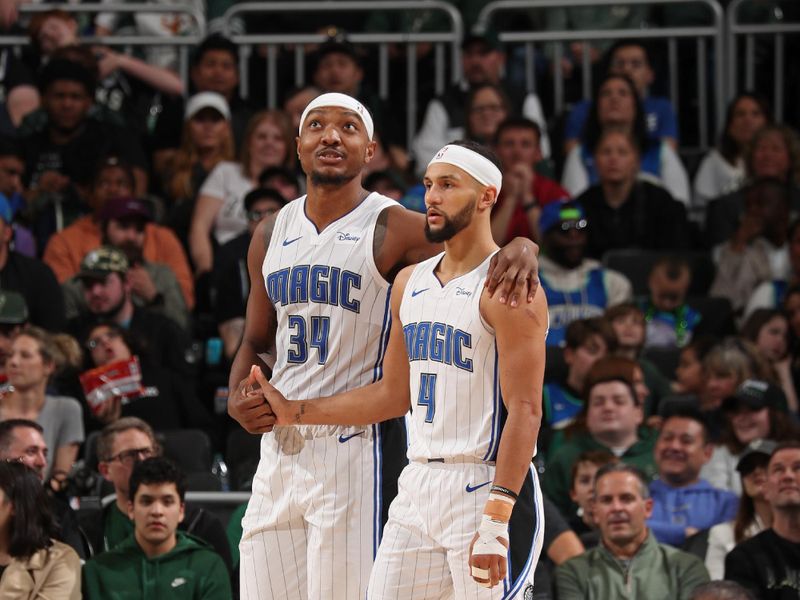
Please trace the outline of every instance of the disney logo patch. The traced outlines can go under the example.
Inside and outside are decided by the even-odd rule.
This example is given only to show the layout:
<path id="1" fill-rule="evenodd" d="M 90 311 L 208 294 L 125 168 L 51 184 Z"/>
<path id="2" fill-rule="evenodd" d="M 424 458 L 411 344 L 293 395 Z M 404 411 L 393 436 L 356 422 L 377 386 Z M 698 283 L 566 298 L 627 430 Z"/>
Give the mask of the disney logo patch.
<path id="1" fill-rule="evenodd" d="M 456 296 L 462 296 L 471 297 L 471 296 L 473 292 L 464 288 L 460 287 L 456 287 Z"/>
<path id="2" fill-rule="evenodd" d="M 345 232 L 337 232 L 336 240 L 339 242 L 357 242 L 362 238 L 360 236 Z"/>

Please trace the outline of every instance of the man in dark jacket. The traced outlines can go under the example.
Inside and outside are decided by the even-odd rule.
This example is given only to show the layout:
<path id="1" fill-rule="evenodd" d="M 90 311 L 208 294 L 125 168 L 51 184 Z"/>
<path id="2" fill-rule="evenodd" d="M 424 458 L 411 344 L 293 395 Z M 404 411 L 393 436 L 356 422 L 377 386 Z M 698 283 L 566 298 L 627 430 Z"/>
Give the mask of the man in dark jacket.
<path id="1" fill-rule="evenodd" d="M 164 598 L 202 600 L 230 600 L 232 595 L 228 573 L 220 557 L 204 543 L 178 531 L 178 526 L 185 516 L 185 484 L 182 475 L 174 464 L 165 458 L 153 457 L 136 464 L 130 477 L 127 513 L 134 524 L 134 532 L 113 549 L 87 562 L 83 570 L 85 598 L 101 600 L 112 598 Z"/>

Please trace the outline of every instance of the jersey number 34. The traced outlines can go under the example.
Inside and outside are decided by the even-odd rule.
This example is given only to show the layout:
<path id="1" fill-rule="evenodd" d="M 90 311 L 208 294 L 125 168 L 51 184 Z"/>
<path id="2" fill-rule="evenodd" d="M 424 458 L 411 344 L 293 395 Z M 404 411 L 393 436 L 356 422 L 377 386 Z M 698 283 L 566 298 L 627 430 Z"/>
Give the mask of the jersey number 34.
<path id="1" fill-rule="evenodd" d="M 300 364 L 308 362 L 312 349 L 317 349 L 317 363 L 321 365 L 325 364 L 328 354 L 328 340 L 330 328 L 330 317 L 312 316 L 307 323 L 303 316 L 291 315 L 288 319 L 288 326 L 293 332 L 289 340 L 291 346 L 288 351 L 288 363 Z"/>

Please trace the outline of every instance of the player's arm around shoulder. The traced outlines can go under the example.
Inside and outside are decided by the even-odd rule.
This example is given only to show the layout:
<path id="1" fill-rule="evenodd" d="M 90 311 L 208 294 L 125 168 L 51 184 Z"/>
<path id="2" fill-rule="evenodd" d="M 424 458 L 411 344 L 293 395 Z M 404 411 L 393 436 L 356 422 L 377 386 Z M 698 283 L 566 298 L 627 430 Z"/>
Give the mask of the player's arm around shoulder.
<path id="1" fill-rule="evenodd" d="M 404 291 L 412 269 L 408 267 L 400 271 L 395 280 L 391 295 L 392 325 L 383 364 L 383 375 L 380 380 L 367 386 L 328 397 L 308 400 L 286 400 L 266 379 L 260 372 L 255 371 L 254 375 L 261 387 L 261 392 L 276 415 L 278 425 L 322 424 L 363 425 L 375 423 L 404 415 L 410 407 L 409 370 L 402 325 L 400 318 L 400 307 Z"/>
<path id="2" fill-rule="evenodd" d="M 442 251 L 443 245 L 429 242 L 425 236 L 425 215 L 404 208 L 400 206 L 390 206 L 382 211 L 378 219 L 374 238 L 373 249 L 376 264 L 380 272 L 390 280 L 398 270 L 406 266 L 415 264 L 433 256 Z"/>

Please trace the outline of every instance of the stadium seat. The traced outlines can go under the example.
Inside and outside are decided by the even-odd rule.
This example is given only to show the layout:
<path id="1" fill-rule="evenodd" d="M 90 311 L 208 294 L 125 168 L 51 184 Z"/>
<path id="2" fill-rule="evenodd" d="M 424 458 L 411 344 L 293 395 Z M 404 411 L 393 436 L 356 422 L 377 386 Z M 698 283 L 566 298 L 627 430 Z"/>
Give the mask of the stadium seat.
<path id="1" fill-rule="evenodd" d="M 162 447 L 165 456 L 175 461 L 182 470 L 188 475 L 194 473 L 210 473 L 212 464 L 211 442 L 208 436 L 204 431 L 196 429 L 181 429 L 160 432 L 156 433 L 157 440 Z"/>
<path id="2" fill-rule="evenodd" d="M 226 461 L 229 471 L 231 490 L 238 491 L 251 491 L 252 480 L 256 470 L 260 456 L 260 448 L 261 436 L 251 434 L 239 428 L 232 430 L 227 439 Z"/>

